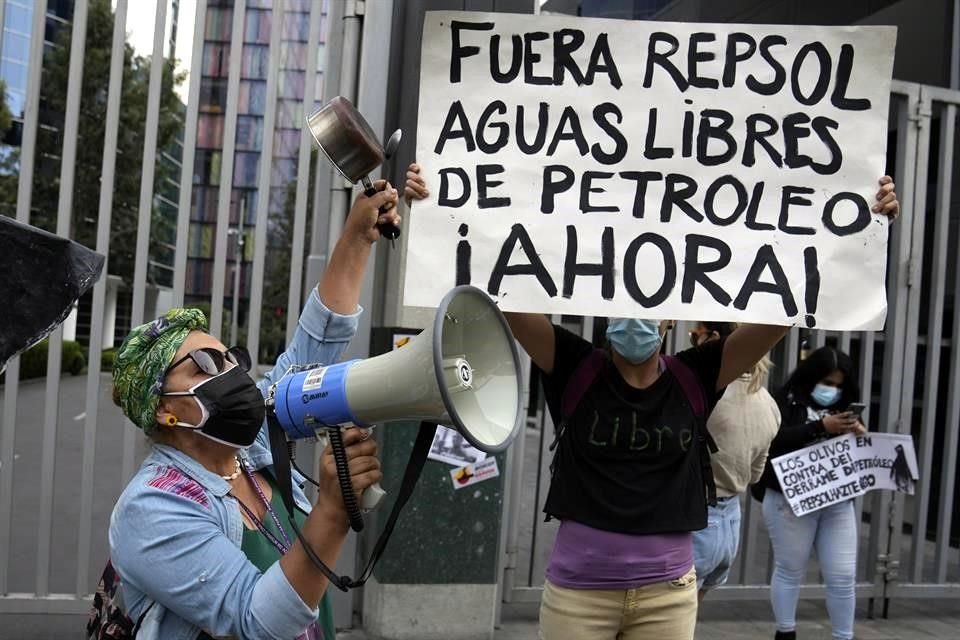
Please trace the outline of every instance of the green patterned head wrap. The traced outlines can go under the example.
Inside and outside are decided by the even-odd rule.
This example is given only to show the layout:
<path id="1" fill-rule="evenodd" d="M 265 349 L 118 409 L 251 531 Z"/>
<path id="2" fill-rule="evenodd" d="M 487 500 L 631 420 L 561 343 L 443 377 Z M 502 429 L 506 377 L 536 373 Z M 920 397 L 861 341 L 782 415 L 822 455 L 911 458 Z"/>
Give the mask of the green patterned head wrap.
<path id="1" fill-rule="evenodd" d="M 156 429 L 156 413 L 165 372 L 182 344 L 192 330 L 206 331 L 207 320 L 202 310 L 191 308 L 174 308 L 156 320 L 133 328 L 117 352 L 113 369 L 115 395 L 124 414 L 148 436 Z"/>

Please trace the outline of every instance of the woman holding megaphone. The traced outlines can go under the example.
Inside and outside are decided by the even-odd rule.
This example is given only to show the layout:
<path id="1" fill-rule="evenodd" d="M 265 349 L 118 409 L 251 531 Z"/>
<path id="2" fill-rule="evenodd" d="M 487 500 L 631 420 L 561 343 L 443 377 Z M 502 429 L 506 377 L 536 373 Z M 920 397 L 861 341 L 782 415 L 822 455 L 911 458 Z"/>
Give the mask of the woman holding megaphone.
<path id="1" fill-rule="evenodd" d="M 697 583 L 694 567 L 692 532 L 704 528 L 712 489 L 706 420 L 727 385 L 751 369 L 786 334 L 788 327 L 743 324 L 728 337 L 695 346 L 672 357 L 661 357 L 661 345 L 670 322 L 635 318 L 611 319 L 605 331 L 610 350 L 604 351 L 536 313 L 505 313 L 515 337 L 541 371 L 546 400 L 558 430 L 545 514 L 561 521 L 547 569 L 540 614 L 541 633 L 544 640 L 573 639 L 634 640 L 693 639 L 697 607 Z M 899 207 L 891 178 L 883 177 L 874 213 L 896 217 Z M 407 173 L 406 197 L 425 198 L 428 191 L 416 165 Z"/>
<path id="2" fill-rule="evenodd" d="M 257 382 L 249 375 L 250 357 L 242 347 L 227 347 L 207 331 L 207 319 L 198 309 L 173 309 L 155 321 L 133 328 L 118 351 L 113 372 L 115 400 L 129 420 L 154 441 L 151 451 L 116 503 L 109 532 L 111 560 L 96 598 L 91 637 L 161 638 L 165 640 L 225 637 L 285 640 L 335 637 L 331 609 L 324 595 L 329 582 L 312 557 L 334 567 L 350 527 L 330 449 L 322 453 L 318 499 L 312 507 L 300 487 L 303 478 L 294 476 L 293 489 L 296 513 L 288 514 L 279 494 L 265 423 L 264 392 L 292 366 L 336 362 L 356 331 L 360 309 L 358 302 L 371 247 L 381 236 L 376 224 L 399 224 L 396 189 L 381 181 L 376 194 L 356 197 L 327 268 L 304 306 L 292 340 L 265 378 Z M 352 486 L 357 494 L 381 479 L 376 443 L 356 428 L 343 435 Z M 108 624 L 125 628 L 126 635 L 104 635 Z M 306 549 L 290 523 L 292 518 L 310 549 Z"/>

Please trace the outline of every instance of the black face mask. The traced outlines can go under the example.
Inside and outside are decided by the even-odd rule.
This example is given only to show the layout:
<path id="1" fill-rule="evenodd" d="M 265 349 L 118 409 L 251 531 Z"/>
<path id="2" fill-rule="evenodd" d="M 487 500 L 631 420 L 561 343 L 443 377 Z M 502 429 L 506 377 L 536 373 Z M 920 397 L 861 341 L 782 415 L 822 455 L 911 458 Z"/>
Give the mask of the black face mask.
<path id="1" fill-rule="evenodd" d="M 172 392 L 162 394 L 168 396 L 194 396 L 203 414 L 199 424 L 193 425 L 177 421 L 176 426 L 198 429 L 201 434 L 216 441 L 233 446 L 248 447 L 254 443 L 263 423 L 265 415 L 265 406 L 263 397 L 251 377 L 240 366 L 234 366 L 225 372 L 199 383 L 186 392 Z"/>

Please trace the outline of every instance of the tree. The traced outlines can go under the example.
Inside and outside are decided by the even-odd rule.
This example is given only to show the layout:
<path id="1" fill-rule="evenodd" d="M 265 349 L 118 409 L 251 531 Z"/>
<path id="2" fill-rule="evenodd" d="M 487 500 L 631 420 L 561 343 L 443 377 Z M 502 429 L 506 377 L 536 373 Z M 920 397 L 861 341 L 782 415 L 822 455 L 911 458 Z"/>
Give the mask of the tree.
<path id="1" fill-rule="evenodd" d="M 0 79 L 0 141 L 2 141 L 6 133 L 12 125 L 12 115 L 6 103 L 6 89 L 4 81 Z"/>
<path id="2" fill-rule="evenodd" d="M 16 212 L 16 202 L 18 183 L 19 148 L 3 144 L 6 135 L 12 126 L 12 115 L 6 102 L 6 92 L 5 83 L 0 79 L 0 214 L 15 218 Z"/>
<path id="3" fill-rule="evenodd" d="M 102 161 L 114 20 L 110 0 L 91 0 L 89 9 L 83 69 L 71 229 L 71 237 L 89 247 L 95 248 L 99 207 Z M 124 62 L 110 241 L 109 272 L 123 277 L 129 283 L 133 277 L 150 68 L 150 59 L 137 55 L 129 43 L 124 46 Z M 34 184 L 31 223 L 50 230 L 55 228 L 60 186 L 59 176 L 63 134 L 62 118 L 65 112 L 70 58 L 70 28 L 62 28 L 57 35 L 56 45 L 47 57 L 42 85 L 43 113 L 52 118 L 60 118 L 55 135 L 39 135 L 37 140 L 38 158 Z M 173 145 L 182 126 L 182 104 L 174 90 L 186 77 L 175 72 L 175 60 L 164 61 L 157 141 L 158 152 Z M 160 214 L 155 203 L 152 214 L 151 256 L 166 251 L 162 245 L 171 235 L 176 221 Z M 171 175 L 176 169 L 172 165 L 157 161 L 154 179 L 154 194 L 168 177 L 179 183 L 180 175 Z"/>

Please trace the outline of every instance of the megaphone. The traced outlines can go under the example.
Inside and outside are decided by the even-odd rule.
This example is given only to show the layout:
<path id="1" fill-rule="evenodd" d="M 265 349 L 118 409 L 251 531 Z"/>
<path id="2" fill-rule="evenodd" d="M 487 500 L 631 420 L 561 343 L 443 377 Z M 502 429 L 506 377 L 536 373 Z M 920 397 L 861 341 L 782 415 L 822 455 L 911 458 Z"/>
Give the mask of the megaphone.
<path id="1" fill-rule="evenodd" d="M 292 439 L 314 437 L 319 429 L 352 425 L 365 426 L 396 420 L 423 420 L 454 427 L 475 447 L 487 453 L 496 453 L 506 448 L 517 434 L 522 424 L 520 363 L 514 339 L 503 315 L 486 293 L 473 286 L 458 286 L 447 293 L 438 307 L 432 326 L 401 348 L 379 356 L 320 367 L 285 376 L 271 388 L 268 399 L 283 430 Z"/>

